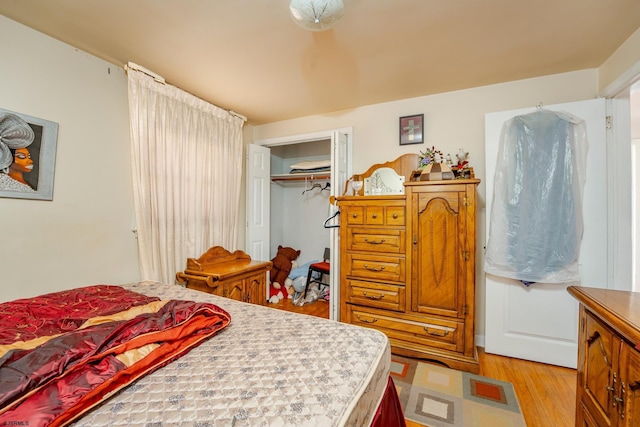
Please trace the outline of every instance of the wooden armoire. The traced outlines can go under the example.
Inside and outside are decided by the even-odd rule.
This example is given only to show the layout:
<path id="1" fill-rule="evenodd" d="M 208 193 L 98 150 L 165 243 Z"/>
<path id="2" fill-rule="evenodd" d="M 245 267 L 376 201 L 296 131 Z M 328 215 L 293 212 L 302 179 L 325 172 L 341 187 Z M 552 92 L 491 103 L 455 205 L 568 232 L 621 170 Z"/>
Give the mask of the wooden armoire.
<path id="1" fill-rule="evenodd" d="M 340 321 L 378 329 L 389 337 L 393 354 L 433 360 L 452 368 L 477 373 L 479 368 L 475 343 L 475 263 L 476 241 L 476 190 L 479 180 L 471 178 L 436 181 L 412 181 L 418 162 L 417 155 L 409 154 L 387 163 L 372 166 L 360 179 L 374 175 L 379 168 L 390 168 L 405 177 L 404 194 L 386 194 L 341 196 L 336 199 L 341 212 L 340 247 Z"/>

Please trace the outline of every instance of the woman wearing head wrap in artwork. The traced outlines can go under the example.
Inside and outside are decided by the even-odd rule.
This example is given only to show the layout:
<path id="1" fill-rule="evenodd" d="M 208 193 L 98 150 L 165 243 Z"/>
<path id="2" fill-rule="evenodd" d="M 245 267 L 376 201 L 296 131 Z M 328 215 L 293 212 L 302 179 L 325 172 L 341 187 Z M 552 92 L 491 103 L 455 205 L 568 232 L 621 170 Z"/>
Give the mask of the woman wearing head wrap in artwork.
<path id="1" fill-rule="evenodd" d="M 7 113 L 0 115 L 0 191 L 8 191 L 31 192 L 35 191 L 25 180 L 23 174 L 31 172 L 33 168 L 33 161 L 27 148 L 34 140 L 35 136 L 33 130 L 25 120 L 14 114 Z"/>

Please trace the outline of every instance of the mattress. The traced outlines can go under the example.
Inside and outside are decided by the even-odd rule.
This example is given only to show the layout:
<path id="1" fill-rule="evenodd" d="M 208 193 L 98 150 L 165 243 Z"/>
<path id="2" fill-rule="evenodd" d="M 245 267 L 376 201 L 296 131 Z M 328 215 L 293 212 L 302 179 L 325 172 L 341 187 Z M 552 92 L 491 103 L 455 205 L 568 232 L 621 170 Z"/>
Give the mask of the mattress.
<path id="1" fill-rule="evenodd" d="M 122 287 L 143 294 L 168 299 L 194 300 L 216 304 L 231 315 L 231 324 L 220 333 L 164 367 L 138 380 L 86 414 L 72 425 L 79 426 L 211 426 L 369 426 L 384 393 L 390 371 L 390 349 L 388 337 L 376 330 L 236 301 L 176 286 L 150 282 L 140 282 Z"/>

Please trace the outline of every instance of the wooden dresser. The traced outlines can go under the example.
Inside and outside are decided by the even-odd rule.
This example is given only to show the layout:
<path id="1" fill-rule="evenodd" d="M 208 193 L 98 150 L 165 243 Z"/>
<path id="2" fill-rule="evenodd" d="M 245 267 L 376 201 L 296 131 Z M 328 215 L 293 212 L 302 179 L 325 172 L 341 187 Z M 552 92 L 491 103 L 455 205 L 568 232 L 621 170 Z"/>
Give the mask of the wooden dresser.
<path id="1" fill-rule="evenodd" d="M 567 291 L 580 302 L 578 351 L 576 426 L 636 426 L 640 426 L 640 293 L 572 286 Z"/>
<path id="2" fill-rule="evenodd" d="M 193 289 L 236 300 L 262 305 L 266 303 L 267 272 L 271 269 L 272 261 L 252 261 L 249 255 L 239 250 L 232 253 L 219 246 L 214 246 L 197 259 L 187 258 L 187 266 L 184 272 L 178 272 L 176 276 L 178 283 L 186 283 L 187 288 Z"/>
<path id="3" fill-rule="evenodd" d="M 479 368 L 475 343 L 475 313 L 476 189 L 479 179 L 462 180 L 405 182 L 405 195 L 343 196 L 336 199 L 341 212 L 340 275 L 340 321 L 378 329 L 389 336 L 393 354 L 435 360 L 451 368 L 477 373 Z M 380 165 L 374 165 L 363 177 Z"/>

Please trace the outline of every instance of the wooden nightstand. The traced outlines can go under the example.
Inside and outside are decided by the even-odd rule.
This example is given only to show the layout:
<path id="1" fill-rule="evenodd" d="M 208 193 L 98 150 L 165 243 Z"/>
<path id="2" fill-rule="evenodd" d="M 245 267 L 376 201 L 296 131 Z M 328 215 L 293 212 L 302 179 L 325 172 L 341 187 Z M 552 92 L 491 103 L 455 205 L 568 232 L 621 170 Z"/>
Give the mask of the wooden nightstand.
<path id="1" fill-rule="evenodd" d="M 214 246 L 197 259 L 187 258 L 187 267 L 185 271 L 176 273 L 176 278 L 179 283 L 186 283 L 187 288 L 193 289 L 228 298 L 260 305 L 265 305 L 266 299 L 267 273 L 272 267 L 271 261 L 252 261 L 249 255 L 239 250 L 232 253 L 220 246 Z"/>

